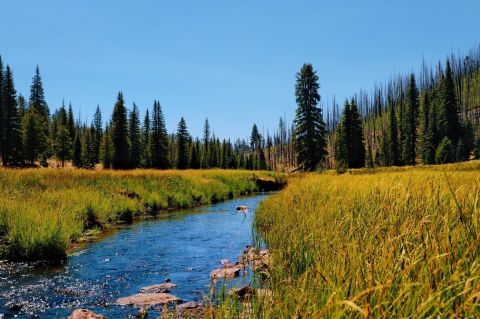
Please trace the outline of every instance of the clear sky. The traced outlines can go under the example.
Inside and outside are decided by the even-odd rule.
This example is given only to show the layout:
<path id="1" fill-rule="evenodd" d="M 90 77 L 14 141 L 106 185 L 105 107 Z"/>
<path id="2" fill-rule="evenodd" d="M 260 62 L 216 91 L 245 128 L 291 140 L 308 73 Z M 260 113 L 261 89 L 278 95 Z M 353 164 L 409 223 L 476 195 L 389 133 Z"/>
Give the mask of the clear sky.
<path id="1" fill-rule="evenodd" d="M 192 136 L 200 135 L 205 117 L 209 120 L 216 134 L 221 137 L 247 137 L 254 121 L 263 130 L 276 128 L 279 117 L 284 114 L 291 120 L 295 110 L 294 88 L 295 74 L 304 62 L 312 63 L 320 78 L 322 101 L 327 102 L 335 95 L 341 101 L 361 88 L 368 89 L 392 75 L 418 69 L 423 58 L 434 63 L 451 52 L 464 52 L 480 43 L 480 28 L 479 24 L 480 0 L 430 1 L 418 0 L 386 1 L 241 0 L 163 1 L 157 0 L 125 1 L 120 0 L 30 1 L 2 1 L 0 8 L 0 55 L 13 69 L 17 90 L 27 97 L 35 65 L 39 65 L 44 82 L 46 98 L 51 110 L 60 106 L 63 98 L 70 101 L 83 120 L 91 120 L 96 104 L 100 105 L 105 119 L 111 115 L 117 92 L 122 89 L 129 108 L 134 101 L 143 113 L 157 98 L 163 107 L 169 131 L 173 131 L 181 116 L 185 118 Z"/>

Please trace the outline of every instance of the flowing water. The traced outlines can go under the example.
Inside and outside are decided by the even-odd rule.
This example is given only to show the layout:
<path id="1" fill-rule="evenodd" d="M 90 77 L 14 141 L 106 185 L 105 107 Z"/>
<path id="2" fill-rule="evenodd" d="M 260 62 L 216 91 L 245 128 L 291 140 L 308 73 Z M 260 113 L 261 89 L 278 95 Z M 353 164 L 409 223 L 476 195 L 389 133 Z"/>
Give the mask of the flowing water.
<path id="1" fill-rule="evenodd" d="M 87 308 L 111 318 L 129 318 L 138 313 L 138 308 L 115 305 L 115 299 L 137 293 L 141 287 L 161 283 L 167 278 L 179 286 L 170 292 L 185 301 L 201 301 L 209 292 L 210 281 L 209 274 L 212 269 L 220 267 L 220 260 L 226 258 L 233 262 L 241 253 L 245 246 L 252 243 L 252 225 L 254 208 L 267 194 L 259 195 L 172 213 L 163 214 L 156 218 L 121 227 L 111 235 L 74 253 L 60 266 L 44 266 L 36 264 L 0 262 L 0 318 L 66 318 L 75 308 Z M 237 205 L 247 205 L 251 211 L 245 215 L 234 211 Z M 149 318 L 157 318 L 159 313 L 154 310 L 149 313 Z M 239 285 L 242 278 L 233 283 Z"/>

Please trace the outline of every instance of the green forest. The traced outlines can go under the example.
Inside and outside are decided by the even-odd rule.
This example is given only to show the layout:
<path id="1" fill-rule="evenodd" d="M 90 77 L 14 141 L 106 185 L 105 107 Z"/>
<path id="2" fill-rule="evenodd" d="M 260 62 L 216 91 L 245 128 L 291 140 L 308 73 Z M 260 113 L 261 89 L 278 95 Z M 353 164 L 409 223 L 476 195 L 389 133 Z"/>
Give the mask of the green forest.
<path id="1" fill-rule="evenodd" d="M 319 76 L 312 65 L 304 64 L 296 76 L 295 95 L 297 106 L 295 118 L 290 124 L 285 117 L 280 117 L 278 126 L 271 132 L 261 132 L 254 123 L 249 138 L 222 139 L 214 135 L 207 119 L 205 119 L 203 136 L 193 138 L 183 117 L 179 120 L 176 132 L 168 133 L 160 101 L 155 101 L 142 117 L 135 103 L 128 110 L 122 92 L 118 92 L 112 115 L 106 121 L 98 105 L 90 124 L 75 118 L 72 105 L 63 103 L 52 112 L 44 97 L 44 87 L 38 65 L 32 80 L 29 99 L 16 92 L 12 71 L 9 65 L 4 67 L 0 57 L 0 142 L 1 160 L 4 166 L 18 167 L 33 166 L 64 166 L 69 163 L 78 168 L 93 168 L 98 167 L 118 169 L 147 168 L 166 169 L 170 168 L 187 169 L 211 168 L 292 170 L 303 169 L 310 171 L 334 168 L 340 171 L 350 168 L 451 163 L 480 157 L 480 145 L 478 123 L 480 111 L 480 49 L 476 48 L 463 55 L 449 55 L 444 62 L 431 66 L 424 61 L 418 74 L 413 73 L 394 77 L 385 83 L 374 87 L 370 94 L 363 90 L 355 94 L 341 106 L 334 100 L 332 105 L 322 105 Z"/>

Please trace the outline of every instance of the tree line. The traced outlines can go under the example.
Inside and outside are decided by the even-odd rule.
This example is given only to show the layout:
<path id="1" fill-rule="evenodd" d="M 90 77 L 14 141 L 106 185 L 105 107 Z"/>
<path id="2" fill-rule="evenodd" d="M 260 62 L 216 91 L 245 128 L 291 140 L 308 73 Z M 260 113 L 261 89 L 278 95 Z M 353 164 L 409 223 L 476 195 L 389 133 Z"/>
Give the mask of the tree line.
<path id="1" fill-rule="evenodd" d="M 16 92 L 10 66 L 4 67 L 0 56 L 0 153 L 2 165 L 13 167 L 35 166 L 39 165 L 48 166 L 53 158 L 58 166 L 64 167 L 67 162 L 78 168 L 93 168 L 100 163 L 105 168 L 122 169 L 145 168 L 167 169 L 171 168 L 184 169 L 214 168 L 245 169 L 269 169 L 265 139 L 254 123 L 249 141 L 239 138 L 234 141 L 218 138 L 212 132 L 208 119 L 205 120 L 202 138 L 193 138 L 190 134 L 184 118 L 180 119 L 175 133 L 168 134 L 160 101 L 154 101 L 151 111 L 147 109 L 142 120 L 137 106 L 134 102 L 130 110 L 126 107 L 122 92 L 118 93 L 111 118 L 103 124 L 101 109 L 97 106 L 92 122 L 88 125 L 75 118 L 71 102 L 67 107 L 64 103 L 51 114 L 48 105 L 45 100 L 43 84 L 38 65 L 33 76 L 29 100 Z"/>
<path id="2" fill-rule="evenodd" d="M 98 105 L 92 121 L 89 126 L 74 118 L 71 104 L 67 107 L 64 103 L 50 115 L 49 108 L 45 100 L 42 81 L 38 66 L 33 77 L 29 100 L 16 93 L 11 69 L 8 65 L 4 68 L 0 57 L 0 153 L 3 166 L 48 165 L 49 159 L 57 159 L 62 168 L 68 160 L 78 168 L 93 168 L 100 162 L 104 168 L 122 169 L 141 168 L 169 169 L 226 168 L 289 170 L 301 168 L 309 171 L 328 168 L 338 169 L 367 167 L 449 163 L 480 157 L 480 48 L 470 50 L 466 55 L 450 55 L 445 62 L 430 66 L 423 62 L 420 73 L 395 77 L 383 84 L 375 86 L 371 94 L 361 91 L 345 101 L 341 113 L 335 100 L 323 113 L 318 75 L 311 64 L 304 64 L 296 75 L 295 92 L 297 107 L 294 120 L 289 124 L 285 116 L 280 117 L 278 127 L 271 133 L 261 131 L 254 123 L 249 139 L 221 140 L 212 133 L 206 118 L 202 137 L 192 138 L 183 116 L 179 121 L 176 132 L 168 134 L 160 101 L 154 101 L 151 112 L 148 108 L 142 119 L 135 103 L 127 110 L 122 92 L 118 93 L 111 118 L 103 125 L 101 109 Z"/>

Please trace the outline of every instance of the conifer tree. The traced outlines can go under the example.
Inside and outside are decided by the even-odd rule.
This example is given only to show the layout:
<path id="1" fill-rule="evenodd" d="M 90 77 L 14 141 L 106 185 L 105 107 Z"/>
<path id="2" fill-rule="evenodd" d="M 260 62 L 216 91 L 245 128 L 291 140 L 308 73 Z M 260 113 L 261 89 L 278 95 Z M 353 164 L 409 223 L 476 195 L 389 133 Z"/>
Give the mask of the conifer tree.
<path id="1" fill-rule="evenodd" d="M 152 166 L 156 168 L 165 169 L 169 168 L 170 165 L 168 145 L 169 147 L 168 135 L 166 129 L 163 113 L 161 109 L 160 102 L 154 100 L 153 111 L 153 115 L 151 131 L 151 150 Z"/>
<path id="2" fill-rule="evenodd" d="M 74 120 L 74 116 L 72 106 L 70 102 L 69 104 L 68 115 L 67 124 L 66 126 L 70 134 L 70 135 L 72 142 L 75 138 L 76 133 Z"/>
<path id="3" fill-rule="evenodd" d="M 3 64 L 1 56 L 0 57 L 0 154 L 2 159 L 3 165 L 5 165 L 4 158 L 5 147 L 4 143 L 5 139 L 5 114 L 4 116 L 5 111 L 3 105 L 3 96 L 2 90 L 3 92 L 4 75 L 4 71 Z"/>
<path id="4" fill-rule="evenodd" d="M 32 166 L 39 157 L 40 153 L 46 149 L 46 137 L 43 130 L 44 126 L 43 127 L 44 122 L 42 120 L 40 116 L 35 108 L 29 108 L 22 120 L 23 134 L 23 143 L 25 159 Z"/>
<path id="5" fill-rule="evenodd" d="M 435 163 L 435 155 L 437 134 L 436 133 L 436 108 L 432 103 L 431 94 L 428 92 L 424 94 L 422 106 L 421 125 L 420 149 L 420 153 L 422 160 L 423 164 L 431 164 Z"/>
<path id="6" fill-rule="evenodd" d="M 18 112 L 17 106 L 16 91 L 14 86 L 13 77 L 10 67 L 7 65 L 5 74 L 3 80 L 1 92 L 3 120 L 3 141 L 2 160 L 4 165 L 17 166 L 21 166 L 23 163 L 22 145 L 21 124 Z"/>
<path id="7" fill-rule="evenodd" d="M 95 130 L 93 124 L 92 125 L 89 129 L 85 127 L 84 130 L 82 153 L 81 157 L 82 167 L 91 169 L 95 167 L 95 142 L 94 138 L 95 134 Z"/>
<path id="8" fill-rule="evenodd" d="M 130 144 L 129 146 L 128 134 L 127 111 L 124 104 L 124 101 L 122 92 L 118 92 L 117 101 L 114 107 L 112 116 L 111 133 L 111 138 L 113 147 L 112 158 L 112 168 L 117 169 L 124 169 L 129 167 L 130 157 L 129 159 Z"/>
<path id="9" fill-rule="evenodd" d="M 150 120 L 149 111 L 147 108 L 145 115 L 143 126 L 142 142 L 143 146 L 143 150 L 142 159 L 143 161 L 142 166 L 148 168 L 152 166 L 151 157 L 151 137 Z"/>
<path id="10" fill-rule="evenodd" d="M 208 117 L 205 121 L 204 125 L 203 136 L 203 147 L 202 166 L 203 168 L 207 168 L 211 167 L 211 165 L 210 158 L 211 160 L 210 147 L 209 143 L 210 141 L 210 127 L 208 119 Z"/>
<path id="11" fill-rule="evenodd" d="M 438 129 L 440 137 L 448 137 L 452 144 L 457 144 L 461 130 L 459 116 L 459 110 L 451 68 L 449 60 L 447 58 L 445 74 L 440 85 L 440 101 L 438 113 Z"/>
<path id="12" fill-rule="evenodd" d="M 23 117 L 27 111 L 28 108 L 27 103 L 25 97 L 21 94 L 19 94 L 17 100 L 18 109 L 20 121 L 22 121 Z"/>
<path id="13" fill-rule="evenodd" d="M 113 148 L 110 135 L 110 130 L 108 124 L 105 129 L 105 131 L 102 137 L 101 151 L 100 153 L 101 161 L 103 165 L 103 167 L 107 169 L 111 168 L 112 162 L 112 150 Z"/>
<path id="14" fill-rule="evenodd" d="M 189 164 L 189 148 L 190 138 L 184 118 L 182 117 L 178 125 L 177 130 L 176 138 L 177 148 L 177 169 L 187 169 Z"/>
<path id="15" fill-rule="evenodd" d="M 55 153 L 57 157 L 61 162 L 63 168 L 65 165 L 65 161 L 71 158 L 72 147 L 72 143 L 68 129 L 64 125 L 60 125 L 57 132 L 55 140 Z"/>
<path id="16" fill-rule="evenodd" d="M 199 169 L 200 167 L 200 163 L 199 148 L 200 144 L 198 139 L 194 142 L 196 143 L 191 143 L 191 152 L 190 161 L 190 168 L 195 169 Z"/>
<path id="17" fill-rule="evenodd" d="M 102 118 L 101 111 L 99 106 L 98 104 L 94 115 L 94 121 L 93 119 L 95 129 L 94 136 L 95 151 L 94 155 L 95 163 L 98 163 L 100 160 L 100 149 L 102 138 L 103 131 L 102 126 Z"/>
<path id="18" fill-rule="evenodd" d="M 445 136 L 437 148 L 435 154 L 435 160 L 437 164 L 449 163 L 453 162 L 454 158 L 454 152 L 453 145 L 450 139 L 446 136 Z"/>
<path id="19" fill-rule="evenodd" d="M 72 162 L 73 166 L 77 167 L 81 167 L 83 166 L 82 157 L 82 151 L 83 149 L 81 135 L 80 129 L 77 129 L 76 132 L 74 140 L 73 149 Z"/>
<path id="20" fill-rule="evenodd" d="M 323 162 L 327 153 L 326 148 L 326 131 L 321 109 L 317 105 L 320 100 L 318 78 L 311 64 L 304 64 L 297 75 L 296 80 L 295 94 L 298 107 L 296 111 L 296 116 L 294 121 L 295 127 L 295 133 L 294 142 L 297 161 L 302 168 L 308 171 L 313 171 Z"/>
<path id="21" fill-rule="evenodd" d="M 35 109 L 39 122 L 39 130 L 36 134 L 44 136 L 39 137 L 40 140 L 44 140 L 46 142 L 38 147 L 38 152 L 44 157 L 48 154 L 49 136 L 49 109 L 44 97 L 44 92 L 42 80 L 40 74 L 39 68 L 37 65 L 35 72 L 32 82 L 30 94 L 29 108 Z"/>
<path id="22" fill-rule="evenodd" d="M 130 166 L 133 168 L 139 168 L 142 161 L 142 142 L 141 135 L 139 114 L 138 109 L 134 102 L 132 110 L 130 113 L 129 122 L 129 136 L 131 145 L 130 158 Z"/>
<path id="23" fill-rule="evenodd" d="M 402 114 L 402 139 L 401 143 L 402 147 L 402 162 L 406 165 L 415 165 L 416 151 L 417 130 L 418 114 L 419 105 L 418 98 L 418 90 L 417 88 L 414 74 L 412 73 L 410 77 L 408 86 L 406 104 Z"/>

